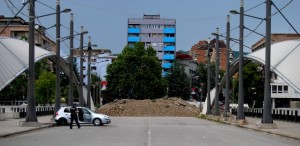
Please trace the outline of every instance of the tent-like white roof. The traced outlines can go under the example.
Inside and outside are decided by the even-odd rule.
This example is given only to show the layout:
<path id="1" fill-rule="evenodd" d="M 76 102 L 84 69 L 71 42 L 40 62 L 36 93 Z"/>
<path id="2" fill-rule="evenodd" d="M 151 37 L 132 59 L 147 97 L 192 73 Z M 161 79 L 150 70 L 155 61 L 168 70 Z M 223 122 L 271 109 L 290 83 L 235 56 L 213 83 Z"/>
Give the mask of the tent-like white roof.
<path id="1" fill-rule="evenodd" d="M 279 76 L 289 85 L 299 93 L 300 93 L 300 65 L 298 64 L 300 60 L 300 48 L 300 40 L 289 40 L 287 41 L 279 42 L 271 45 L 271 63 L 270 68 L 271 66 L 271 71 L 275 73 Z M 259 50 L 249 54 L 245 55 L 245 59 L 246 58 L 260 62 L 261 64 L 265 64 L 265 48 Z"/>
<path id="2" fill-rule="evenodd" d="M 7 85 L 23 72 L 28 68 L 29 64 L 29 44 L 28 42 L 12 38 L 0 37 L 0 91 Z M 47 57 L 54 56 L 55 54 L 44 49 L 40 47 L 35 46 L 35 62 Z"/>

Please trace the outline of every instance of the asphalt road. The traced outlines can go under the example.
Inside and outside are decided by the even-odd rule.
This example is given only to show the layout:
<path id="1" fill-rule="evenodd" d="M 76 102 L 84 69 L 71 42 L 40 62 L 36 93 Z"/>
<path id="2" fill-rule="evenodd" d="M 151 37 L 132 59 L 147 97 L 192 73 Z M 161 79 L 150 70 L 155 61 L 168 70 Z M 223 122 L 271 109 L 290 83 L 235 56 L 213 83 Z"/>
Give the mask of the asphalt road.
<path id="1" fill-rule="evenodd" d="M 64 146 L 140 146 L 300 146 L 300 140 L 291 139 L 265 133 L 264 132 L 254 131 L 233 126 L 189 117 L 112 117 L 112 124 L 99 127 L 97 127 L 90 125 L 83 125 L 79 130 L 75 126 L 71 131 L 68 126 L 53 127 L 14 136 L 4 138 L 0 138 L 0 146 L 36 146 L 40 145 L 47 146 L 59 145 Z"/>

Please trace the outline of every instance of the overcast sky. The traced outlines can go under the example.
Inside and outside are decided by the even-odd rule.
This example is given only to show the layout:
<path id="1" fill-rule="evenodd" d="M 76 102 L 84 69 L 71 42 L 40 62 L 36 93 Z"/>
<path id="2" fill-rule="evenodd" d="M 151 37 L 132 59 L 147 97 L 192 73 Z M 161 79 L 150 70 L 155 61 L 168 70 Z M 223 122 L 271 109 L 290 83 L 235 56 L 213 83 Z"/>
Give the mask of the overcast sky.
<path id="1" fill-rule="evenodd" d="M 109 49 L 114 53 L 121 53 L 127 42 L 127 24 L 128 18 L 142 18 L 144 14 L 160 14 L 161 18 L 169 18 L 176 19 L 176 49 L 186 51 L 190 50 L 191 46 L 202 40 L 214 37 L 210 34 L 215 31 L 217 27 L 220 28 L 220 33 L 225 35 L 226 27 L 226 18 L 230 10 L 240 10 L 240 0 L 150 0 L 61 0 L 61 9 L 70 8 L 74 14 L 74 27 L 76 32 L 80 32 L 80 26 L 83 26 L 85 30 L 89 31 L 89 34 L 85 36 L 85 43 L 88 42 L 87 36 L 91 36 L 92 40 L 92 44 L 97 44 L 99 48 Z M 300 0 L 272 0 L 279 9 L 285 8 L 281 10 L 284 15 L 298 32 L 300 32 Z M 265 18 L 265 7 L 264 0 L 245 0 L 244 8 L 247 14 Z M 0 15 L 4 15 L 11 18 L 22 6 L 22 0 L 0 0 Z M 295 33 L 289 25 L 279 13 L 272 17 L 272 33 Z M 56 4 L 56 0 L 37 0 L 36 5 L 36 14 L 37 16 L 55 12 Z M 260 34 L 265 34 L 265 22 L 261 22 L 261 20 L 245 17 L 245 27 L 252 29 L 256 29 Z M 61 14 L 61 37 L 69 35 L 70 14 Z M 231 15 L 231 30 L 231 37 L 235 38 L 239 38 L 239 15 Z M 252 32 L 248 37 L 249 31 L 245 29 L 245 45 L 250 46 L 262 37 Z M 40 24 L 47 28 L 55 24 L 55 15 L 41 18 L 36 23 Z M 19 15 L 28 22 L 28 7 L 26 6 Z M 61 48 L 67 53 L 69 50 L 69 42 L 66 41 L 61 44 Z M 54 41 L 55 35 L 55 28 L 51 28 L 47 32 Z M 74 41 L 74 48 L 79 47 L 79 36 Z M 232 42 L 231 46 L 234 50 L 238 50 L 238 45 Z M 272 15 L 278 11 L 272 6 Z M 245 48 L 246 53 L 250 51 L 248 48 Z M 292 1 L 289 5 L 286 4 Z"/>

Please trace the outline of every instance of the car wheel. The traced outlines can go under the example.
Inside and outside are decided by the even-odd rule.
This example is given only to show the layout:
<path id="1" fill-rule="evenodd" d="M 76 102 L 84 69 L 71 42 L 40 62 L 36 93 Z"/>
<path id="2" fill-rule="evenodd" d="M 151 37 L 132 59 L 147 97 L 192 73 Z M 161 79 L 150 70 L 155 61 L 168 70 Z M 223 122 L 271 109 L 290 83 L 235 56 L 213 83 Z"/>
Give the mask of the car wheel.
<path id="1" fill-rule="evenodd" d="M 94 120 L 93 124 L 94 122 L 94 126 L 102 126 L 103 124 L 101 120 L 102 119 L 97 119 L 99 118 L 95 119 Z"/>
<path id="2" fill-rule="evenodd" d="M 67 120 L 63 118 L 60 118 L 58 121 L 57 125 L 60 126 L 68 125 Z"/>

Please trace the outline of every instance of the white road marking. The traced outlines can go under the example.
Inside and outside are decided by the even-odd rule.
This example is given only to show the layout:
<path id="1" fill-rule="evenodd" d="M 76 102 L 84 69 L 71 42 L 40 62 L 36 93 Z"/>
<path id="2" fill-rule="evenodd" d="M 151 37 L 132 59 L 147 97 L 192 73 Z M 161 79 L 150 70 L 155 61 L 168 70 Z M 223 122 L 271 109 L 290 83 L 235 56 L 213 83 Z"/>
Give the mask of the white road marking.
<path id="1" fill-rule="evenodd" d="M 150 121 L 150 116 L 148 119 L 148 146 L 151 146 L 151 134 Z"/>

